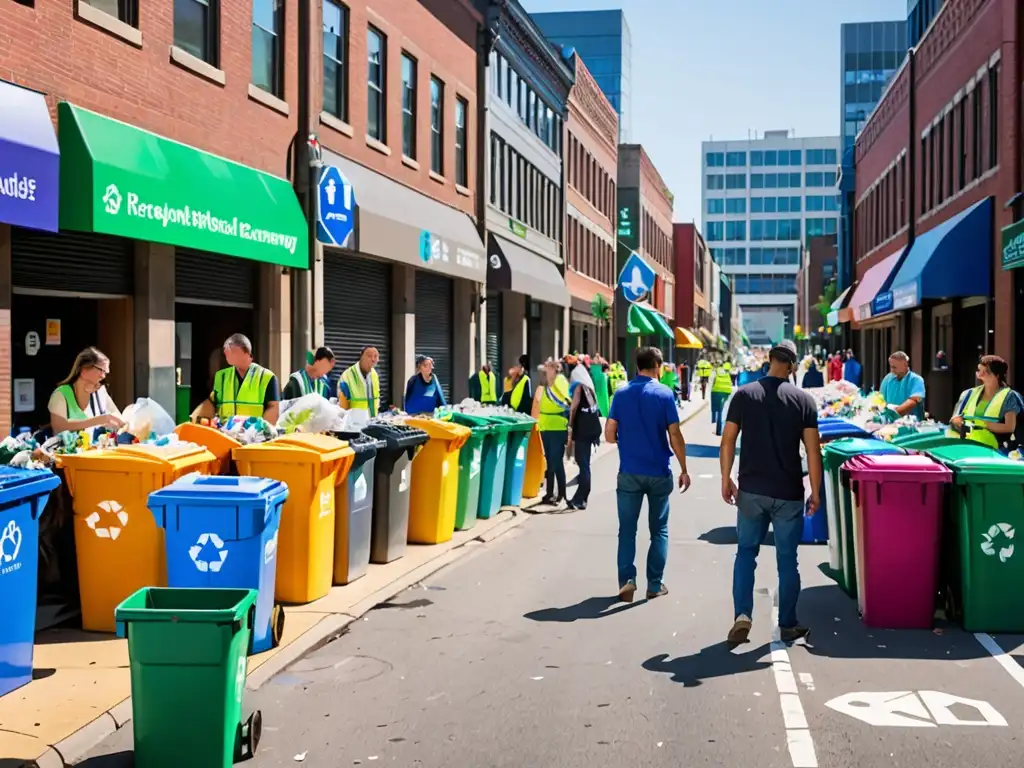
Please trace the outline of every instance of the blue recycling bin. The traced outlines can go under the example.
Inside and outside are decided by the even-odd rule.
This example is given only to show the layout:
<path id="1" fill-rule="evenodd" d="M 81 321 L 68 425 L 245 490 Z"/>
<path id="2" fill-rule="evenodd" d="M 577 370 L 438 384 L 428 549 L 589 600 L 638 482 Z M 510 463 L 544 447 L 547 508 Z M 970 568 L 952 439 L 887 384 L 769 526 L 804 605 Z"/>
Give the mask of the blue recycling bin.
<path id="1" fill-rule="evenodd" d="M 0 622 L 0 697 L 32 680 L 37 590 L 39 521 L 51 492 L 60 484 L 60 479 L 49 470 L 30 470 L 2 466 L 0 470 L 0 604 L 2 611 Z"/>
<path id="2" fill-rule="evenodd" d="M 872 438 L 871 434 L 862 428 L 845 419 L 840 418 L 838 419 L 827 419 L 819 420 L 818 427 L 822 443 L 841 438 Z"/>
<path id="3" fill-rule="evenodd" d="M 165 530 L 168 586 L 183 588 L 219 588 L 256 589 L 258 593 L 252 625 L 251 653 L 269 650 L 279 642 L 284 623 L 284 612 L 274 602 L 278 533 L 282 509 L 288 495 L 287 485 L 281 481 L 253 477 L 206 476 L 190 474 L 149 495 L 148 504 L 157 524 Z"/>

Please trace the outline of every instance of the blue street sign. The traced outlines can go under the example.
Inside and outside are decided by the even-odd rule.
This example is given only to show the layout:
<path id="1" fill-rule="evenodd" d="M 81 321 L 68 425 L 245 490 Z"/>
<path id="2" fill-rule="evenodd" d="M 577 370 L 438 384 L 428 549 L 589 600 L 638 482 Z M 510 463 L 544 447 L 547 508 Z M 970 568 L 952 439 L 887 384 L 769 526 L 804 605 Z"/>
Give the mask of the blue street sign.
<path id="1" fill-rule="evenodd" d="M 639 302 L 652 291 L 655 282 L 656 272 L 634 251 L 626 261 L 619 276 L 618 284 L 625 298 L 631 302 Z"/>
<path id="2" fill-rule="evenodd" d="M 318 205 L 317 238 L 320 242 L 341 247 L 347 247 L 355 225 L 355 211 L 356 203 L 354 190 L 349 182 L 339 169 L 333 166 L 324 166 L 321 170 L 318 186 Z"/>

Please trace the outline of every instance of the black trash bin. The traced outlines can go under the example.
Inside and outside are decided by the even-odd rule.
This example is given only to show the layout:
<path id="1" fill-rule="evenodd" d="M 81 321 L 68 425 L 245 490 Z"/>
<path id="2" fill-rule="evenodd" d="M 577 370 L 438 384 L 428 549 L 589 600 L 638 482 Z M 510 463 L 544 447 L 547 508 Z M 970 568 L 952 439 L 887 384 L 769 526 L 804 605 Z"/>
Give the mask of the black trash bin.
<path id="1" fill-rule="evenodd" d="M 429 441 L 429 435 L 421 429 L 400 424 L 392 420 L 374 419 L 363 429 L 363 433 L 386 444 L 378 450 L 374 466 L 375 480 L 373 499 L 370 553 L 370 563 L 384 564 L 404 556 L 407 545 L 411 478 L 411 462 L 418 447 Z"/>
<path id="2" fill-rule="evenodd" d="M 334 432 L 333 436 L 346 441 L 355 452 L 355 458 L 347 477 L 347 493 L 336 493 L 336 516 L 333 584 L 346 585 L 366 574 L 370 559 L 372 516 L 375 482 L 375 461 L 378 451 L 386 446 L 386 442 L 366 435 L 361 432 L 348 433 Z"/>

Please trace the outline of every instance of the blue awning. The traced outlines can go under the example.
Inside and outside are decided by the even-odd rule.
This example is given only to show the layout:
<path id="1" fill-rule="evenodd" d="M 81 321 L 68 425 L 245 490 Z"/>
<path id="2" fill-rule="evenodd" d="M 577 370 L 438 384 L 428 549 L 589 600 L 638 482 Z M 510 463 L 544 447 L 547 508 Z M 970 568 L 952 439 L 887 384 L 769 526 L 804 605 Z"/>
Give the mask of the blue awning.
<path id="1" fill-rule="evenodd" d="M 0 222 L 54 232 L 58 230 L 59 182 L 59 151 L 56 135 L 45 99 L 41 94 L 0 80 Z"/>
<path id="2" fill-rule="evenodd" d="M 990 264 L 992 257 L 992 227 L 993 207 L 991 198 L 986 198 L 917 237 L 891 282 L 891 310 L 902 310 L 916 307 L 924 300 L 987 296 L 991 295 Z"/>

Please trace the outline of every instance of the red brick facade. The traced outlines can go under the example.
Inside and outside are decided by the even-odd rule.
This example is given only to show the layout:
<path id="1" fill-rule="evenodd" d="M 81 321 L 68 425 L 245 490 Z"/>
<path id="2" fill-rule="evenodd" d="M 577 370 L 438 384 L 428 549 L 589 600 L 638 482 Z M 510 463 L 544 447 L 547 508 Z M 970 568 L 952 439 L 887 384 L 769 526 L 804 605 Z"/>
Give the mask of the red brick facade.
<path id="1" fill-rule="evenodd" d="M 674 300 L 674 318 L 677 325 L 686 328 L 696 328 L 709 323 L 706 317 L 709 308 L 707 292 L 709 288 L 711 258 L 709 249 L 702 235 L 694 223 L 674 223 L 672 241 L 673 255 L 673 267 L 676 290 Z"/>
<path id="2" fill-rule="evenodd" d="M 674 262 L 672 246 L 674 196 L 667 187 L 654 164 L 644 149 L 640 146 L 641 172 L 640 201 L 641 233 L 640 251 L 654 267 L 658 275 L 651 301 L 655 308 L 671 319 L 675 308 L 674 291 L 676 282 L 673 272 Z"/>

